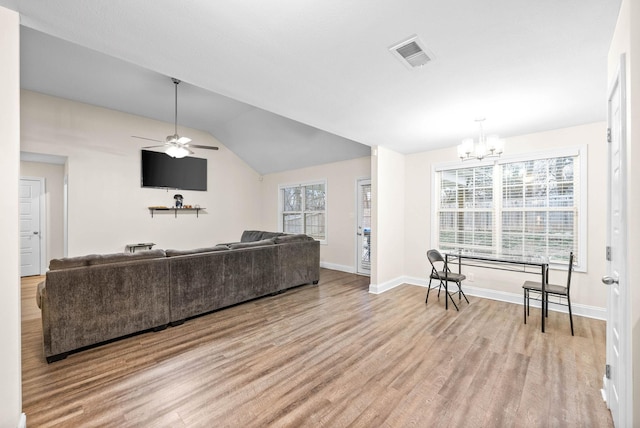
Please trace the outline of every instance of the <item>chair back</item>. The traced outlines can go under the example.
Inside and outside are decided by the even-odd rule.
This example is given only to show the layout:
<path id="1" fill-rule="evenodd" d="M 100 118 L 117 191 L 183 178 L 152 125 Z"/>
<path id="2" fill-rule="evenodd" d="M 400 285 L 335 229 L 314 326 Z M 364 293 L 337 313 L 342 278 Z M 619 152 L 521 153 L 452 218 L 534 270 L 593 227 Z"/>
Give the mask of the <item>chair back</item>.
<path id="1" fill-rule="evenodd" d="M 441 261 L 444 262 L 444 258 L 443 257 L 439 251 L 435 249 L 432 249 L 427 251 L 427 256 L 430 262 L 432 263 Z"/>
<path id="2" fill-rule="evenodd" d="M 572 272 L 573 268 L 574 258 L 574 253 L 572 252 L 570 253 L 568 270 L 567 285 L 567 294 L 569 293 L 571 281 Z"/>
<path id="3" fill-rule="evenodd" d="M 427 257 L 432 267 L 432 273 L 437 273 L 438 270 L 436 266 L 436 263 L 442 262 L 442 272 L 444 269 L 444 263 L 445 261 L 443 257 L 439 251 L 435 249 L 432 249 L 427 251 Z"/>

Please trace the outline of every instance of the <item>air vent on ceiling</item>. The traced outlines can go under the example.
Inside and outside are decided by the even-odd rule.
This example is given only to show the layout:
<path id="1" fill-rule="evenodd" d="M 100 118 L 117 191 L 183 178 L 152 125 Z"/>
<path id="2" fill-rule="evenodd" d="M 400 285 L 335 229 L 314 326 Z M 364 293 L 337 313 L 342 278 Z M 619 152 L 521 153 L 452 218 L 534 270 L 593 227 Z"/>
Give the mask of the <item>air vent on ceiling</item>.
<path id="1" fill-rule="evenodd" d="M 410 69 L 421 67 L 431 61 L 434 55 L 426 49 L 424 45 L 418 37 L 415 35 L 389 48 L 390 51 L 406 66 Z"/>

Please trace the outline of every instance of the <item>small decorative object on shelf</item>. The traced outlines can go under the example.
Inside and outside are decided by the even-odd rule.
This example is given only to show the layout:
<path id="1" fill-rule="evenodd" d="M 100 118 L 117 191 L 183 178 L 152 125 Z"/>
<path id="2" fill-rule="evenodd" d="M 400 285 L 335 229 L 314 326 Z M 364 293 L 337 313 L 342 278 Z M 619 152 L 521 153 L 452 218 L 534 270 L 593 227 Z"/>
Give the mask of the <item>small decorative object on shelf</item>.
<path id="1" fill-rule="evenodd" d="M 174 196 L 175 204 L 175 208 L 182 208 L 183 206 L 183 196 L 180 194 L 175 194 Z"/>

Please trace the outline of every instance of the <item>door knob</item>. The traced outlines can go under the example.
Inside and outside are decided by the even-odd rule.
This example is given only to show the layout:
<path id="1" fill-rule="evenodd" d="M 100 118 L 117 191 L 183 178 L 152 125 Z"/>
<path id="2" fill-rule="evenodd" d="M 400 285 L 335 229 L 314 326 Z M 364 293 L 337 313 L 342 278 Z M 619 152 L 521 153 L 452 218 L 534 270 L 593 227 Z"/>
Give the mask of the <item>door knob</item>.
<path id="1" fill-rule="evenodd" d="M 34 235 L 38 235 L 40 233 L 38 231 L 34 231 L 33 233 Z"/>
<path id="2" fill-rule="evenodd" d="M 602 277 L 602 282 L 607 285 L 618 284 L 619 282 L 620 281 L 616 278 L 611 277 L 611 276 L 606 275 Z"/>

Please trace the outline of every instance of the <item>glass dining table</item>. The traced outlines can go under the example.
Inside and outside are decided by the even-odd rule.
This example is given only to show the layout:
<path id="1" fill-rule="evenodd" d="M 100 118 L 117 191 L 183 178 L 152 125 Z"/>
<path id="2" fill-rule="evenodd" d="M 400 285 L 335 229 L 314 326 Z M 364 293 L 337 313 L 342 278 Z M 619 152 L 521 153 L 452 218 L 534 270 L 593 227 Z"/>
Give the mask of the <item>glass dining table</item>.
<path id="1" fill-rule="evenodd" d="M 531 255 L 511 255 L 487 253 L 482 253 L 465 250 L 444 250 L 442 253 L 445 259 L 445 266 L 453 271 L 452 266 L 457 264 L 458 268 L 458 273 L 462 273 L 462 266 L 469 266 L 524 273 L 540 275 L 541 283 L 542 297 L 545 293 L 545 288 L 548 281 L 549 260 L 547 256 Z M 541 332 L 545 332 L 545 323 L 546 303 L 544 297 L 542 300 Z M 447 268 L 444 273 L 448 272 Z M 444 282 L 446 287 L 447 281 Z"/>

